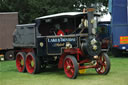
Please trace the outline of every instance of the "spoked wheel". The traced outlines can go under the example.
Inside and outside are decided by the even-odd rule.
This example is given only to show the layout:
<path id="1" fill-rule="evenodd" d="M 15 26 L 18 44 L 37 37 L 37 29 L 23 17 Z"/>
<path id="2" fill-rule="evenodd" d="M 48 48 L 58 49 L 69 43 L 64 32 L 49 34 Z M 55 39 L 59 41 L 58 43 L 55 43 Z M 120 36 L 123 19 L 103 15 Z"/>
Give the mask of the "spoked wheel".
<path id="1" fill-rule="evenodd" d="M 101 53 L 98 60 L 97 61 L 97 65 L 96 72 L 99 74 L 103 74 L 104 75 L 108 74 L 108 73 L 110 70 L 110 60 L 107 54 L 105 53 Z"/>
<path id="2" fill-rule="evenodd" d="M 35 54 L 30 52 L 30 53 L 27 54 L 26 61 L 26 66 L 27 72 L 31 74 L 35 74 L 40 72 L 41 66 L 39 59 L 39 57 L 36 57 Z"/>
<path id="3" fill-rule="evenodd" d="M 19 72 L 25 72 L 26 70 L 25 61 L 26 53 L 22 52 L 19 52 L 16 56 L 16 66 Z"/>
<path id="4" fill-rule="evenodd" d="M 73 56 L 69 55 L 65 58 L 64 63 L 64 71 L 67 76 L 68 77 L 74 79 L 77 77 L 78 69 L 78 64 L 76 58 Z"/>

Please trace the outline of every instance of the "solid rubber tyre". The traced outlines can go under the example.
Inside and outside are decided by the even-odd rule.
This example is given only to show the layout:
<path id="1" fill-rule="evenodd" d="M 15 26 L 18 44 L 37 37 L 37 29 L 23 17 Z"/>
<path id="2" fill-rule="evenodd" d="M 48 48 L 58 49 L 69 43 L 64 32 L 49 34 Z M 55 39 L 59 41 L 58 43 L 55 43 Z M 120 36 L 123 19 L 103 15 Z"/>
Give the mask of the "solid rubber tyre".
<path id="1" fill-rule="evenodd" d="M 67 55 L 65 59 L 64 60 L 64 71 L 67 77 L 73 79 L 75 79 L 76 78 L 78 73 L 78 69 L 79 69 L 77 61 L 75 57 L 71 55 Z"/>
<path id="2" fill-rule="evenodd" d="M 104 75 L 108 74 L 110 70 L 110 65 L 111 67 L 109 56 L 105 53 L 101 53 L 98 60 L 97 59 L 97 64 L 98 68 L 97 66 L 96 71 L 98 74 L 103 74 Z"/>
<path id="3" fill-rule="evenodd" d="M 26 53 L 24 52 L 18 52 L 16 56 L 16 66 L 18 71 L 21 72 L 26 72 L 26 63 L 25 65 Z"/>
<path id="4" fill-rule="evenodd" d="M 35 56 L 35 54 L 31 52 L 29 52 L 26 57 L 26 68 L 28 73 L 33 74 L 39 73 L 41 70 L 41 64 L 39 58 L 40 57 Z"/>

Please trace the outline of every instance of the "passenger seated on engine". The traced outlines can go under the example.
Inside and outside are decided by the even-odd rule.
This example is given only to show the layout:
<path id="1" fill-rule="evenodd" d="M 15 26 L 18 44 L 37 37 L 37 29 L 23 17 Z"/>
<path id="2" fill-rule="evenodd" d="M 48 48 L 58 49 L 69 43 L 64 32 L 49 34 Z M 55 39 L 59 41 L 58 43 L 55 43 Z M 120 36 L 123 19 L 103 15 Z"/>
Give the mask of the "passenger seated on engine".
<path id="1" fill-rule="evenodd" d="M 63 30 L 61 29 L 60 24 L 56 24 L 55 27 L 57 36 L 58 35 L 63 36 L 64 34 Z"/>
<path id="2" fill-rule="evenodd" d="M 50 33 L 52 35 L 60 35 L 60 36 L 64 35 L 64 33 L 62 29 L 60 29 L 60 24 L 55 24 L 53 28 L 51 28 Z"/>

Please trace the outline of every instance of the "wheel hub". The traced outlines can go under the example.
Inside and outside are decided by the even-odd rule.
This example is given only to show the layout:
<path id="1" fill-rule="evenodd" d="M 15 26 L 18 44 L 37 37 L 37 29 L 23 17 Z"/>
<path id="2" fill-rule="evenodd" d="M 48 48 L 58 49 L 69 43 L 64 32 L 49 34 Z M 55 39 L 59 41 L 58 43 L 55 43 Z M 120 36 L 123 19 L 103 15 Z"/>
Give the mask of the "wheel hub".
<path id="1" fill-rule="evenodd" d="M 24 61 L 22 59 L 21 61 L 21 66 L 25 65 L 24 64 Z"/>
<path id="2" fill-rule="evenodd" d="M 67 70 L 70 70 L 71 66 L 68 65 L 67 68 Z"/>
<path id="3" fill-rule="evenodd" d="M 8 56 L 11 58 L 14 56 L 10 55 Z"/>
<path id="4" fill-rule="evenodd" d="M 31 61 L 31 66 L 34 67 L 34 63 L 35 62 Z"/>

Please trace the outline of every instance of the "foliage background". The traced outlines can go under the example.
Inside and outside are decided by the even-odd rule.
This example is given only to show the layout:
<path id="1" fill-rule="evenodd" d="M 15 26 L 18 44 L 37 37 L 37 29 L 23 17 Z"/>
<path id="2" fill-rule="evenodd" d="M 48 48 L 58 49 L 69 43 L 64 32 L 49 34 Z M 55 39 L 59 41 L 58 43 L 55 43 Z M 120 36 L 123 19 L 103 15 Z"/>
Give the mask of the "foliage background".
<path id="1" fill-rule="evenodd" d="M 51 14 L 62 12 L 75 11 L 82 11 L 83 7 L 86 8 L 90 7 L 94 7 L 98 10 L 101 11 L 100 9 L 103 5 L 106 6 L 108 5 L 108 0 L 0 0 L 0 12 L 19 12 L 19 23 L 29 23 L 37 17 L 38 17 Z"/>

